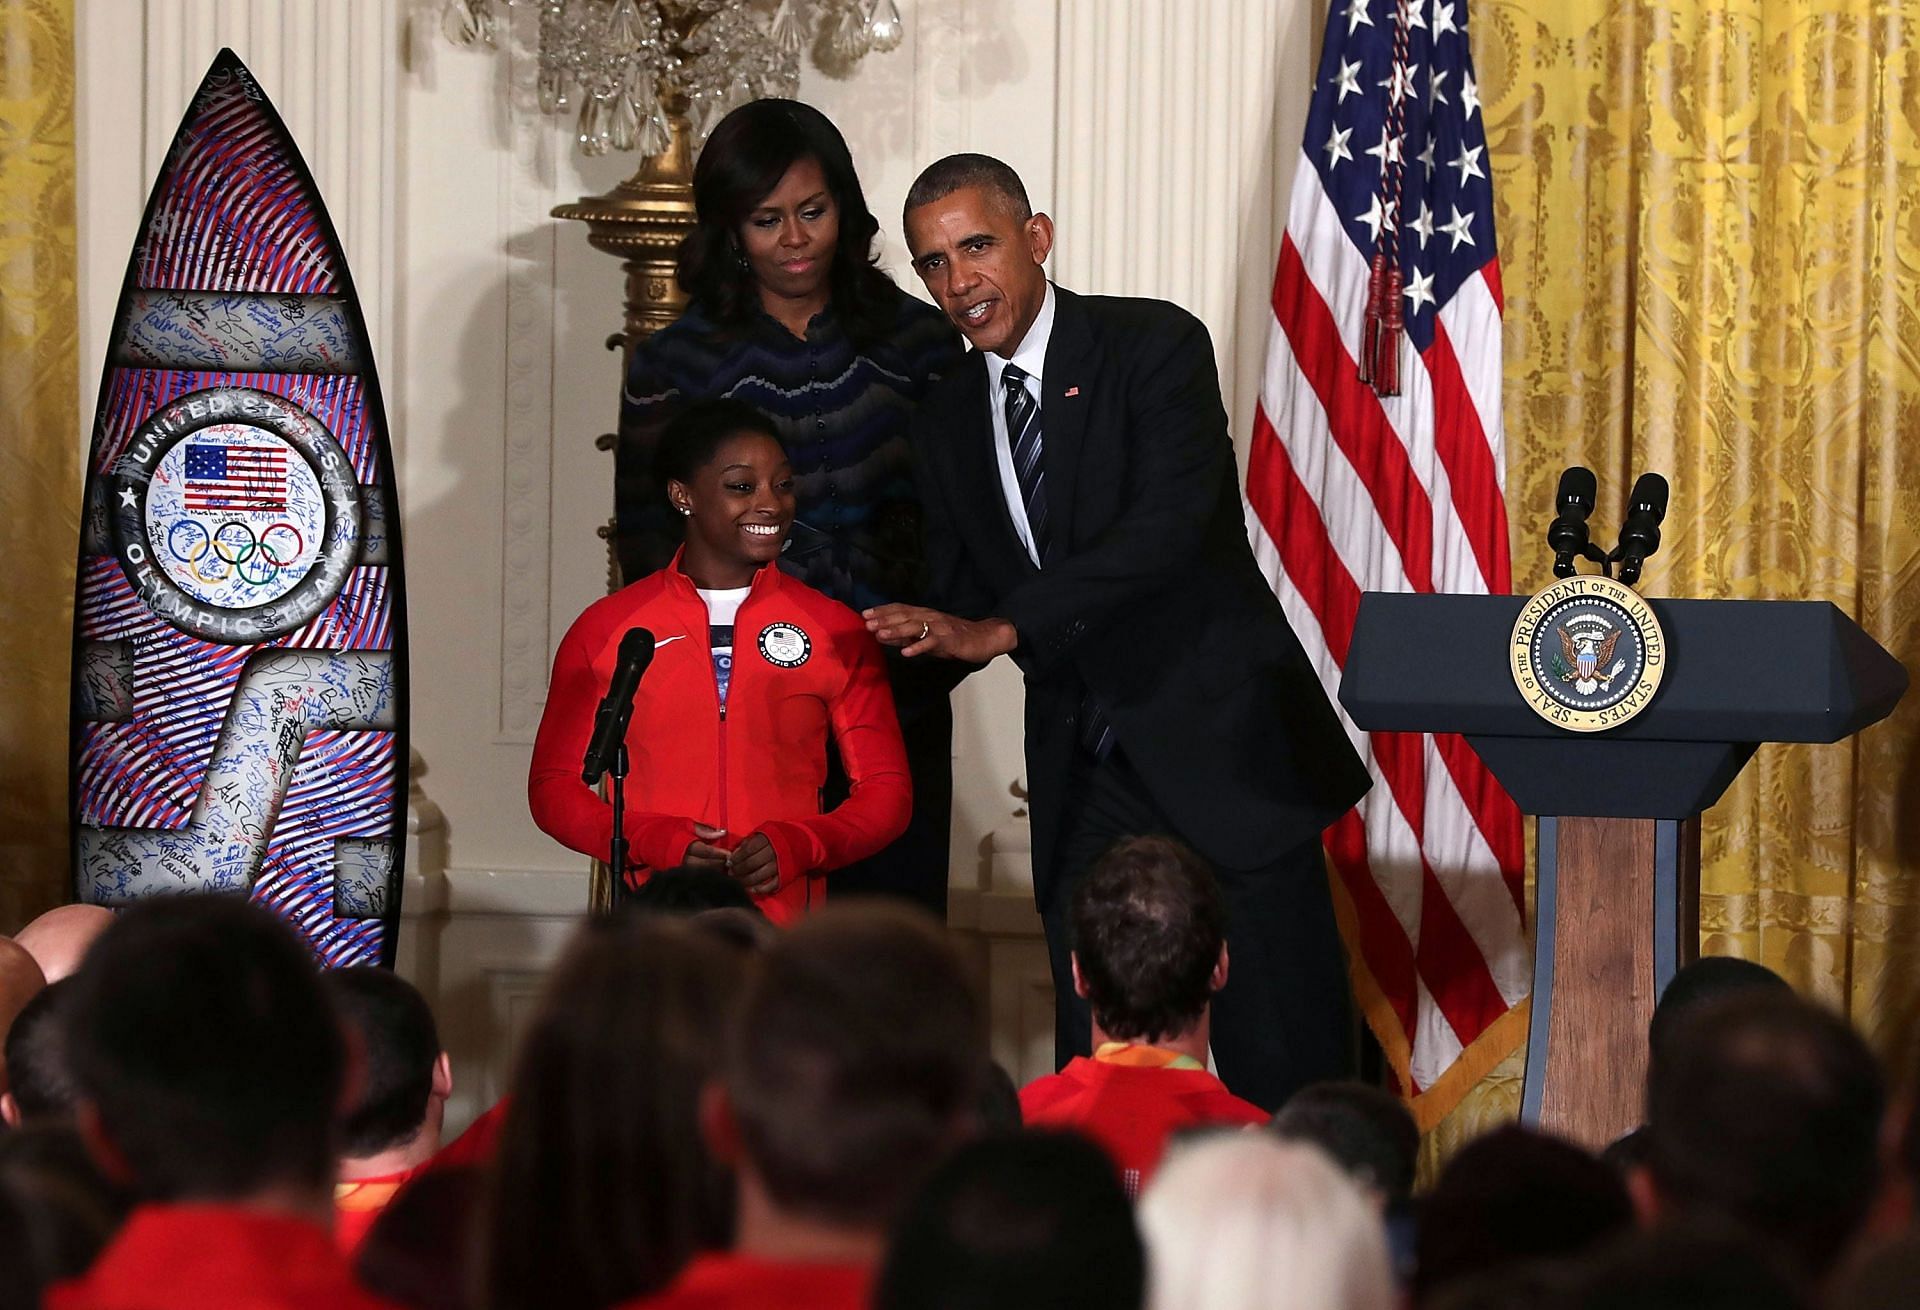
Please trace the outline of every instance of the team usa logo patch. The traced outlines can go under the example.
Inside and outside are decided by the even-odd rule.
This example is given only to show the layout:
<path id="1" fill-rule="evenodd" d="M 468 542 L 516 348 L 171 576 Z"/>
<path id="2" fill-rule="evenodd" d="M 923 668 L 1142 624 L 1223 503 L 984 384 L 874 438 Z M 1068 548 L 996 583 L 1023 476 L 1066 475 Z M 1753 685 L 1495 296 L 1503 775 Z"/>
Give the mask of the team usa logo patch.
<path id="1" fill-rule="evenodd" d="M 1528 600 L 1516 622 L 1510 644 L 1511 667 L 1517 688 L 1532 709 L 1550 722 L 1575 731 L 1594 732 L 1617 726 L 1637 716 L 1651 701 L 1663 678 L 1666 661 L 1664 635 L 1650 605 L 1627 585 L 1603 576 L 1579 576 L 1555 583 Z"/>
<path id="2" fill-rule="evenodd" d="M 800 629 L 790 623 L 778 622 L 765 627 L 758 636 L 758 648 L 762 656 L 770 663 L 783 668 L 796 668 L 807 662 L 811 652 L 810 638 Z"/>

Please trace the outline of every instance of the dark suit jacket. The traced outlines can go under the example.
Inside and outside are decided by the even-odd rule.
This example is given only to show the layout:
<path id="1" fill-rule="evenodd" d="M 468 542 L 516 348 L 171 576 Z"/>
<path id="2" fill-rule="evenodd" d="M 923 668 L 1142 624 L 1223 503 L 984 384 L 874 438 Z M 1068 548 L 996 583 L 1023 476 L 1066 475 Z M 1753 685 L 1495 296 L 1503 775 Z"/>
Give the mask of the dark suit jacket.
<path id="1" fill-rule="evenodd" d="M 1109 713 L 1119 746 L 1184 839 L 1218 865 L 1252 869 L 1315 837 L 1365 792 L 1370 783 L 1283 612 L 1253 559 L 1244 525 L 1235 464 L 1208 333 L 1193 315 L 1159 300 L 1080 296 L 1059 289 L 1044 371 L 1041 425 L 1053 551 L 1043 571 L 1033 565 L 1012 529 L 995 461 L 985 361 L 976 351 L 932 389 L 915 418 L 913 438 L 926 513 L 932 603 L 967 618 L 1009 618 L 1020 636 L 1013 657 L 1027 675 L 1026 742 L 1037 884 L 1044 904 L 1062 831 L 1064 792 L 1085 687 Z"/>

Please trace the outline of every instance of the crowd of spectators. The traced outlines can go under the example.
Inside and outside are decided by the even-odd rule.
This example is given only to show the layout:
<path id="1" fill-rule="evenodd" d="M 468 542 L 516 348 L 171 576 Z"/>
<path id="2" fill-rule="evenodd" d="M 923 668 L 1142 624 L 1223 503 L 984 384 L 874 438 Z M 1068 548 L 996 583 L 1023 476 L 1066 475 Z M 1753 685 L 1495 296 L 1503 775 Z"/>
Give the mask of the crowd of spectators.
<path id="1" fill-rule="evenodd" d="M 320 971 L 285 925 L 245 899 L 187 896 L 150 901 L 118 914 L 70 906 L 0 945 L 0 1310 L 169 1310 L 190 1307 L 482 1310 L 751 1307 L 901 1310 L 1431 1310 L 1889 1307 L 1911 1303 L 1920 1265 L 1912 1211 L 1920 1158 L 1911 1080 L 1890 1076 L 1850 1025 L 1754 964 L 1710 959 L 1682 971 L 1660 1002 L 1650 1039 L 1645 1125 L 1600 1153 L 1517 1125 L 1494 1130 L 1455 1153 L 1428 1188 L 1415 1189 L 1419 1131 L 1398 1097 L 1360 1082 L 1309 1086 L 1270 1117 L 1234 1095 L 1207 1067 L 1209 1004 L 1230 971 L 1219 891 L 1201 860 L 1164 838 L 1118 845 L 1082 884 L 1073 906 L 1074 979 L 1093 1012 L 1094 1055 L 1017 1090 L 989 1054 L 984 1010 L 970 968 L 932 919 L 902 906 L 849 899 L 774 931 L 722 875 L 662 874 L 622 913 L 585 923 L 551 975 L 519 1048 L 507 1096 L 456 1139 L 444 1131 L 454 1078 L 427 1001 L 391 970 Z"/>

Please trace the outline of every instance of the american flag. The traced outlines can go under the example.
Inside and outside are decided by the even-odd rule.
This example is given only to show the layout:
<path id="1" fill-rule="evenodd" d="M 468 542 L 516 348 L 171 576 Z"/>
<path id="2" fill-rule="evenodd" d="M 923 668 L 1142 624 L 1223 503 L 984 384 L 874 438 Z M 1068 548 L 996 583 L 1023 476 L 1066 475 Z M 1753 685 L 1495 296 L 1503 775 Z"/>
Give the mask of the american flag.
<path id="1" fill-rule="evenodd" d="M 190 444 L 187 449 L 185 463 L 185 508 L 190 512 L 274 512 L 286 510 L 286 452 L 281 448 L 203 444 Z"/>
<path id="2" fill-rule="evenodd" d="M 1501 291 L 1485 133 L 1468 43 L 1465 0 L 1334 0 L 1273 287 L 1271 333 L 1248 469 L 1249 530 L 1258 556 L 1330 694 L 1336 692 L 1362 591 L 1505 593 L 1510 590 L 1501 416 Z M 1459 736 L 1364 733 L 1346 724 L 1374 779 L 1374 790 L 1327 834 L 1360 1002 L 1423 1126 L 1432 1124 L 1523 1037 L 1530 962 L 1524 923 L 1522 828 L 1517 808 Z M 1446 678 L 1446 652 L 1408 650 L 1407 677 Z"/>

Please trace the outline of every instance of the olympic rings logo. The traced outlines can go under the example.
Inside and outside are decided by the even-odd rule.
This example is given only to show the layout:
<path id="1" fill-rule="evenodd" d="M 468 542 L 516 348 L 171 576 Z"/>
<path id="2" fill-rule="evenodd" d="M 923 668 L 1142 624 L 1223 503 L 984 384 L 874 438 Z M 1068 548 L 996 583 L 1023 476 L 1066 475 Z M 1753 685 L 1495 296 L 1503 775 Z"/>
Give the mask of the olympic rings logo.
<path id="1" fill-rule="evenodd" d="M 238 520 L 226 521 L 210 532 L 199 520 L 185 519 L 175 523 L 167 534 L 168 551 L 204 584 L 220 584 L 236 574 L 250 586 L 266 585 L 282 570 L 297 562 L 305 548 L 305 539 L 294 524 L 279 520 L 257 533 L 249 524 Z"/>

